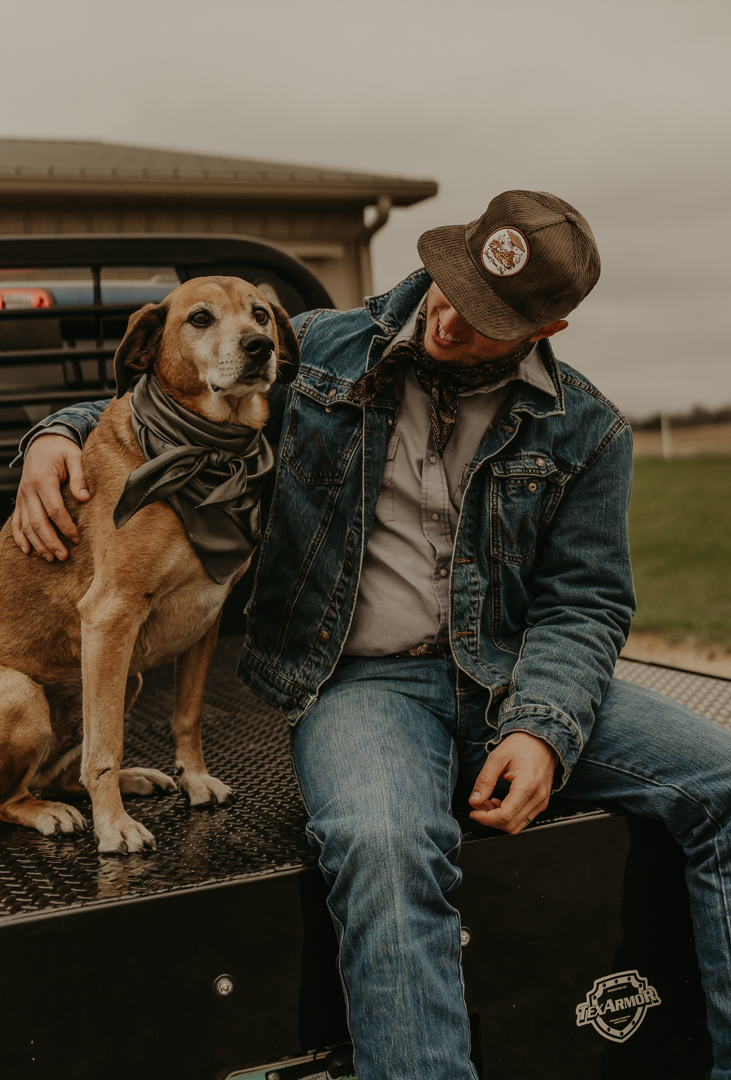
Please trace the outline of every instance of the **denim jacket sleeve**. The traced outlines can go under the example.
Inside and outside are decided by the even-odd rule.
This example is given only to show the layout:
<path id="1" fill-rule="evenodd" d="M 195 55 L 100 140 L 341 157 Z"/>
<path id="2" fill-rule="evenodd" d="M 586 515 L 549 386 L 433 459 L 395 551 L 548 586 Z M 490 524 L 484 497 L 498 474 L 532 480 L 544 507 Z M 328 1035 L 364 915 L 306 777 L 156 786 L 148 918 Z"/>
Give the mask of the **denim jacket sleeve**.
<path id="1" fill-rule="evenodd" d="M 105 399 L 97 401 L 79 403 L 64 409 L 46 418 L 37 424 L 24 435 L 19 445 L 19 454 L 11 464 L 15 466 L 21 465 L 30 444 L 36 436 L 43 433 L 45 428 L 64 426 L 74 430 L 78 435 L 81 446 L 97 425 L 99 418 L 111 399 Z"/>
<path id="2" fill-rule="evenodd" d="M 532 582 L 533 597 L 527 613 L 528 628 L 513 673 L 509 697 L 501 708 L 498 732 L 490 746 L 516 730 L 543 737 L 555 750 L 558 758 L 554 789 L 563 787 L 592 730 L 595 715 L 614 672 L 617 657 L 626 640 L 635 608 L 627 528 L 627 513 L 631 488 L 632 440 L 629 426 L 622 428 L 591 466 L 573 481 L 539 546 Z"/>

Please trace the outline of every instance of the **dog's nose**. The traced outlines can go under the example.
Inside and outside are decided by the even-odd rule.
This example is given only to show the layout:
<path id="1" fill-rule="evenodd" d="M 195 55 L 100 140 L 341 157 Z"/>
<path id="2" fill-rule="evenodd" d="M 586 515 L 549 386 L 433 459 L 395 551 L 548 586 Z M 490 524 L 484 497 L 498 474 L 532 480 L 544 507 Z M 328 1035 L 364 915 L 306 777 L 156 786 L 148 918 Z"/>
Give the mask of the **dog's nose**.
<path id="1" fill-rule="evenodd" d="M 243 335 L 240 341 L 240 346 L 249 356 L 255 362 L 264 363 L 269 357 L 274 348 L 273 340 L 265 334 L 253 332 Z"/>

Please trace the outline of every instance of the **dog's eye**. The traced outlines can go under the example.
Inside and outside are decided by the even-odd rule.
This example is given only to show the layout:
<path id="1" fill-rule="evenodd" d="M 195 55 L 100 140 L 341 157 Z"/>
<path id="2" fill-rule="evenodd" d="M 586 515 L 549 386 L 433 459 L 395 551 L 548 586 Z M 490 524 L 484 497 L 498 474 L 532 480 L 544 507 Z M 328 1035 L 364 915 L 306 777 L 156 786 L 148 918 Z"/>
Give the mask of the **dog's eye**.
<path id="1" fill-rule="evenodd" d="M 204 310 L 198 310 L 189 316 L 189 322 L 198 327 L 203 327 L 209 324 L 212 320 L 210 313 Z"/>
<path id="2" fill-rule="evenodd" d="M 262 325 L 269 322 L 269 315 L 266 310 L 261 308 L 254 309 L 254 317 L 257 322 Z"/>

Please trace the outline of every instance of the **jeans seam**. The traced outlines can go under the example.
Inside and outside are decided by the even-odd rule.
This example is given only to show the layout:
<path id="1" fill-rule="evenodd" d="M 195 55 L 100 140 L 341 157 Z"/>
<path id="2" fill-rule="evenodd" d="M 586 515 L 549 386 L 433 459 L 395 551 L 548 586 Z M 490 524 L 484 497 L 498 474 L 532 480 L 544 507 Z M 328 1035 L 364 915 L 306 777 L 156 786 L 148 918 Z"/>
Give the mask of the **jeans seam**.
<path id="1" fill-rule="evenodd" d="M 652 778 L 603 762 L 586 757 L 582 754 L 578 761 L 591 764 L 599 768 L 606 769 L 627 776 L 658 788 L 665 788 L 677 792 L 680 796 L 701 809 L 708 820 L 720 830 L 724 828 L 724 824 L 716 819 L 707 807 L 700 801 L 686 792 L 676 784 L 661 782 Z"/>
<path id="2" fill-rule="evenodd" d="M 462 996 L 464 1021 L 466 1025 L 466 1030 L 467 1044 L 469 1048 L 469 1054 L 468 1063 L 474 1080 L 478 1080 L 476 1069 L 472 1060 L 472 1034 L 470 1026 L 469 1015 L 465 994 L 465 985 L 464 972 L 462 960 L 463 950 L 461 942 L 461 918 L 460 921 L 460 942 L 458 958 L 458 967 Z"/>
<path id="3" fill-rule="evenodd" d="M 452 811 L 451 797 L 448 808 L 448 816 L 457 824 L 458 838 L 455 844 L 444 853 L 444 857 L 448 860 L 451 853 L 455 851 L 459 852 L 461 845 L 461 830 Z M 457 755 L 455 742 L 452 738 L 450 748 L 448 775 L 448 790 L 452 792 L 452 777 L 454 764 L 454 760 Z M 452 871 L 454 876 L 451 884 L 442 891 L 445 893 L 450 891 L 454 886 L 459 877 L 459 870 L 457 866 L 452 866 Z"/>
<path id="4" fill-rule="evenodd" d="M 357 1055 L 357 1048 L 353 1039 L 350 1022 L 350 1002 L 349 993 L 341 963 L 342 944 L 344 936 L 344 927 L 341 921 L 333 909 L 330 902 L 330 896 L 328 895 L 326 902 L 331 918 L 337 929 L 338 941 L 337 966 L 344 998 L 347 1026 L 353 1048 L 354 1064 L 356 1064 L 355 1059 Z"/>
<path id="5" fill-rule="evenodd" d="M 723 860 L 719 851 L 718 841 L 719 837 L 715 835 L 714 840 L 714 851 L 716 862 L 716 871 L 717 879 L 722 884 L 719 890 L 722 899 L 728 944 L 731 946 L 731 913 L 729 912 L 727 891 L 723 886 Z"/>

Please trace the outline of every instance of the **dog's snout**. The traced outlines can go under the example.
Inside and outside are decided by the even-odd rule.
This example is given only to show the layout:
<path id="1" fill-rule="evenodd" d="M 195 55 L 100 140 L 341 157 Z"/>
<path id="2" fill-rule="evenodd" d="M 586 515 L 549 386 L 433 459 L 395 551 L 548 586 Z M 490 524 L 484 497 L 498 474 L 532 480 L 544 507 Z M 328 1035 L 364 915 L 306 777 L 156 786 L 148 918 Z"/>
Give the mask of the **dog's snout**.
<path id="1" fill-rule="evenodd" d="M 249 356 L 253 361 L 262 363 L 267 360 L 274 348 L 273 340 L 267 335 L 260 333 L 249 333 L 242 336 L 240 343 L 241 347 Z"/>

